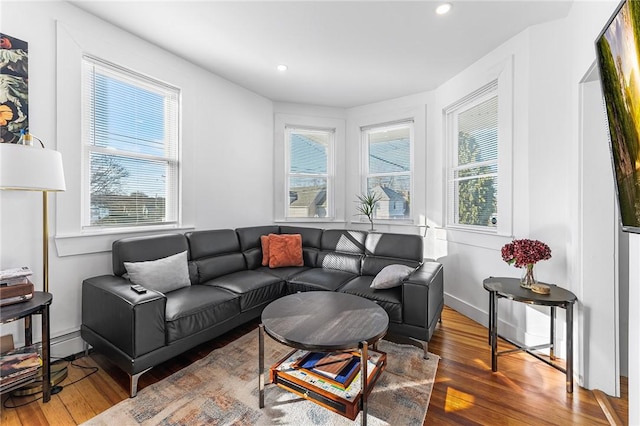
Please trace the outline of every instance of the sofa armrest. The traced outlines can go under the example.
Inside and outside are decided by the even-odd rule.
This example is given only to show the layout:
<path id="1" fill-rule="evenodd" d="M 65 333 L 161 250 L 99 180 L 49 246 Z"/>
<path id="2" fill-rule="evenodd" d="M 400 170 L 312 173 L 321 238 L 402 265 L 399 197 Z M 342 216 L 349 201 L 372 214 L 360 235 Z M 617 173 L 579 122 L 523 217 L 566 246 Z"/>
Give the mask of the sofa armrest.
<path id="1" fill-rule="evenodd" d="M 428 261 L 424 263 L 403 282 L 403 319 L 404 323 L 424 328 L 430 329 L 433 325 L 440 317 L 444 302 L 443 279 L 443 265 L 437 262 Z"/>
<path id="2" fill-rule="evenodd" d="M 82 324 L 96 333 L 133 358 L 135 358 L 165 345 L 165 313 L 166 297 L 161 293 L 149 289 L 145 294 L 139 294 L 130 289 L 131 282 L 124 278 L 111 275 L 104 275 L 83 280 L 82 292 Z"/>

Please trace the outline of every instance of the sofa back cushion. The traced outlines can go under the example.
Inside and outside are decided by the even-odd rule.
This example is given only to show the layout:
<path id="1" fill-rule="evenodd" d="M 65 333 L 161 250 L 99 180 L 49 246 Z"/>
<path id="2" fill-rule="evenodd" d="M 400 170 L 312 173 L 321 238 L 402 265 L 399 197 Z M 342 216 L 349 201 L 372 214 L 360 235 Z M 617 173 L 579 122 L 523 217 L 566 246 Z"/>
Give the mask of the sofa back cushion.
<path id="1" fill-rule="evenodd" d="M 286 226 L 280 226 L 280 234 L 300 234 L 302 238 L 303 254 L 304 266 L 315 267 L 317 266 L 318 253 L 320 251 L 323 229 L 302 227 Z"/>
<path id="2" fill-rule="evenodd" d="M 112 266 L 114 275 L 121 276 L 127 272 L 123 262 L 137 262 L 152 261 L 174 255 L 190 249 L 186 237 L 182 234 L 164 234 L 148 236 L 123 238 L 112 243 Z"/>
<path id="3" fill-rule="evenodd" d="M 375 276 L 385 267 L 392 264 L 400 264 L 409 266 L 414 268 L 420 265 L 423 260 L 423 238 L 419 235 L 385 233 L 369 233 L 366 238 L 365 245 L 366 251 L 362 267 L 362 274 Z"/>
<path id="4" fill-rule="evenodd" d="M 248 269 L 255 269 L 261 266 L 262 262 L 262 251 L 260 238 L 262 235 L 275 234 L 279 233 L 279 226 L 273 225 L 275 226 L 259 226 L 238 228 L 235 230 L 237 234 L 241 250 L 245 258 Z"/>
<path id="5" fill-rule="evenodd" d="M 189 245 L 192 260 L 197 267 L 198 275 L 198 282 L 202 283 L 218 277 L 246 269 L 246 263 L 240 248 L 238 237 L 235 231 L 231 229 L 223 229 L 219 230 L 195 231 L 186 234 Z"/>
<path id="6" fill-rule="evenodd" d="M 365 251 L 365 242 L 367 233 L 363 231 L 349 230 L 325 230 L 322 235 L 321 242 L 321 250 L 318 256 L 317 267 L 339 270 L 356 274 L 360 274 L 361 270 L 361 264 Z"/>

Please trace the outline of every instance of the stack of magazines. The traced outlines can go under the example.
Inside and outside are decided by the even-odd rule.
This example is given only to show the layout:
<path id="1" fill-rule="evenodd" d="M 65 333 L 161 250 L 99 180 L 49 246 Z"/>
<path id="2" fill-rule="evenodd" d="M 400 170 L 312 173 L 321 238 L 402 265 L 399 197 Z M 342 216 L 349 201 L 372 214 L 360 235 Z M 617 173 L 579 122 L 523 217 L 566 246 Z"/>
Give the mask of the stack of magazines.
<path id="1" fill-rule="evenodd" d="M 299 361 L 297 367 L 305 370 L 322 378 L 343 389 L 348 388 L 354 378 L 360 370 L 360 358 L 358 352 L 337 352 L 325 353 L 311 352 Z"/>
<path id="2" fill-rule="evenodd" d="M 42 360 L 36 347 L 32 345 L 10 350 L 0 356 L 0 393 L 13 389 L 29 382 L 35 378 L 38 368 L 42 366 Z"/>
<path id="3" fill-rule="evenodd" d="M 29 300 L 33 297 L 34 288 L 33 284 L 29 281 L 29 277 L 33 274 L 29 267 L 19 267 L 0 271 L 0 306 L 4 306 Z"/>

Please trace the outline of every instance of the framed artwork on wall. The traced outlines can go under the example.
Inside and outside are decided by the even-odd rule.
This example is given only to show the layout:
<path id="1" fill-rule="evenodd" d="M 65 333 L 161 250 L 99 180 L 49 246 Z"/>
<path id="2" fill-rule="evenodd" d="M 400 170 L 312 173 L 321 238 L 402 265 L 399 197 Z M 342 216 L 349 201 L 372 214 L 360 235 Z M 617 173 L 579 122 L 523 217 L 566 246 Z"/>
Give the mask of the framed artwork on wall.
<path id="1" fill-rule="evenodd" d="M 0 143 L 17 143 L 23 130 L 26 134 L 29 129 L 28 116 L 28 43 L 0 32 Z"/>

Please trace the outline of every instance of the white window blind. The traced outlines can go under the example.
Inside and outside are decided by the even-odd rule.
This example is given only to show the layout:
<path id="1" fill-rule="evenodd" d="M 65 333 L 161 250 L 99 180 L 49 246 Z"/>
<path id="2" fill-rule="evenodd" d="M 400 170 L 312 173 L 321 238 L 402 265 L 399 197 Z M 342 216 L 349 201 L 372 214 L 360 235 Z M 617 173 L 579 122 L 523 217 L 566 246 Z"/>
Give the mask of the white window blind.
<path id="1" fill-rule="evenodd" d="M 366 192 L 375 196 L 379 199 L 374 212 L 374 218 L 378 219 L 405 220 L 410 218 L 412 180 L 413 120 L 362 127 L 361 130 L 364 144 L 365 160 L 365 184 Z"/>
<path id="2" fill-rule="evenodd" d="M 84 145 L 83 166 L 84 180 L 83 223 L 84 227 L 114 227 L 176 225 L 179 217 L 179 89 L 145 76 L 86 55 L 83 59 L 83 89 L 82 93 L 83 115 L 82 121 Z"/>
<path id="3" fill-rule="evenodd" d="M 448 111 L 447 116 L 449 123 L 449 138 L 452 152 L 448 178 L 449 224 L 473 227 L 496 228 L 498 223 L 498 98 L 496 90 L 497 86 L 495 82 Z"/>
<path id="4" fill-rule="evenodd" d="M 285 198 L 287 205 L 285 210 L 287 218 L 324 218 L 332 216 L 331 211 L 331 184 L 332 156 L 334 136 L 334 130 L 287 127 L 285 131 L 286 143 L 287 148 L 286 153 L 287 158 L 286 165 L 287 175 L 285 192 Z"/>

